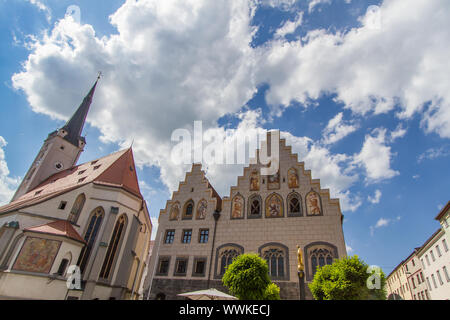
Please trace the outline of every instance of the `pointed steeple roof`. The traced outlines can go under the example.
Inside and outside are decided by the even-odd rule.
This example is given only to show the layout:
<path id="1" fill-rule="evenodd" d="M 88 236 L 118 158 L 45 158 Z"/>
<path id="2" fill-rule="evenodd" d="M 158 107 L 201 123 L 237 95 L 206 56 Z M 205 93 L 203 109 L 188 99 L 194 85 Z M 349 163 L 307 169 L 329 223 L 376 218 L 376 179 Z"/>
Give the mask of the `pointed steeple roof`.
<path id="1" fill-rule="evenodd" d="M 92 102 L 93 97 L 99 78 L 100 80 L 100 74 L 93 86 L 76 111 L 73 115 L 68 121 L 62 129 L 68 132 L 64 139 L 76 146 L 80 145 L 79 144 L 79 139 L 85 139 L 81 137 L 82 132 L 89 109 Z"/>

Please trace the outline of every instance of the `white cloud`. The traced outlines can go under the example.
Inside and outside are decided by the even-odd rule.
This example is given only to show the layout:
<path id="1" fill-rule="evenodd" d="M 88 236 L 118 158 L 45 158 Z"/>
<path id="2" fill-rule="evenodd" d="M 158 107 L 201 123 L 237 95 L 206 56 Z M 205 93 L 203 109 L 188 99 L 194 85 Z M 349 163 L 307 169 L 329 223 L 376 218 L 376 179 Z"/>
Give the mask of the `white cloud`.
<path id="1" fill-rule="evenodd" d="M 344 121 L 342 111 L 329 121 L 327 126 L 323 131 L 323 137 L 324 135 L 323 143 L 328 144 L 332 144 L 337 142 L 358 129 L 358 126 L 351 121 Z"/>
<path id="2" fill-rule="evenodd" d="M 427 150 L 423 153 L 418 156 L 418 163 L 420 163 L 424 161 L 425 160 L 433 160 L 441 157 L 445 157 L 450 155 L 450 151 L 448 146 L 442 146 L 444 147 L 436 148 L 431 148 Z"/>
<path id="3" fill-rule="evenodd" d="M 379 203 L 382 195 L 382 192 L 381 191 L 377 189 L 375 192 L 375 193 L 373 197 L 369 195 L 368 197 L 368 201 L 372 203 L 372 204 L 376 204 Z"/>
<path id="4" fill-rule="evenodd" d="M 269 6 L 275 8 L 277 8 L 284 11 L 288 11 L 292 9 L 297 0 L 260 0 L 261 5 L 265 6 Z"/>
<path id="5" fill-rule="evenodd" d="M 136 2 L 129 0 L 111 16 L 111 23 L 119 30 L 116 34 L 101 38 L 97 37 L 92 26 L 77 24 L 70 15 L 59 21 L 47 35 L 34 44 L 33 50 L 25 62 L 23 71 L 12 76 L 15 89 L 23 90 L 33 111 L 46 114 L 59 119 L 67 119 L 85 95 L 100 69 L 104 75 L 99 83 L 87 121 L 102 131 L 101 141 L 129 146 L 133 138 L 137 165 L 155 165 L 160 167 L 162 181 L 173 190 L 184 175 L 186 167 L 166 165 L 171 149 L 170 133 L 179 128 L 191 129 L 195 120 L 201 119 L 205 130 L 216 127 L 216 120 L 225 114 L 237 112 L 256 92 L 252 69 L 255 62 L 255 53 L 250 46 L 254 29 L 249 23 L 255 8 L 245 1 L 173 0 L 162 1 L 150 0 Z"/>
<path id="6" fill-rule="evenodd" d="M 11 177 L 10 174 L 5 156 L 4 148 L 7 144 L 6 140 L 0 135 L 0 205 L 7 204 L 11 200 L 13 196 L 15 191 L 19 184 L 19 179 Z"/>
<path id="7" fill-rule="evenodd" d="M 309 2 L 308 9 L 309 13 L 313 12 L 315 8 L 319 5 L 327 4 L 331 4 L 331 0 L 312 0 Z"/>
<path id="8" fill-rule="evenodd" d="M 150 217 L 152 225 L 152 229 L 151 240 L 155 240 L 157 232 L 159 225 L 158 217 Z"/>
<path id="9" fill-rule="evenodd" d="M 266 95 L 267 101 L 276 108 L 287 106 L 294 100 L 305 104 L 312 99 L 316 99 L 325 93 L 336 93 L 336 99 L 357 114 L 381 114 L 395 110 L 398 118 L 409 119 L 418 113 L 422 119 L 422 126 L 426 132 L 434 132 L 445 138 L 450 137 L 450 77 L 450 65 L 447 58 L 450 51 L 450 30 L 447 18 L 450 14 L 450 3 L 446 0 L 425 1 L 421 0 L 385 0 L 381 5 L 379 11 L 381 19 L 380 28 L 374 28 L 365 15 L 361 20 L 362 25 L 347 32 L 334 34 L 325 30 L 312 30 L 301 40 L 288 42 L 278 39 L 271 42 L 270 50 L 264 52 L 257 74 L 259 82 L 266 82 L 271 86 Z"/>
<path id="10" fill-rule="evenodd" d="M 377 182 L 399 175 L 399 172 L 391 169 L 390 166 L 391 159 L 393 155 L 390 147 L 386 145 L 386 129 L 380 128 L 373 130 L 374 137 L 373 135 L 366 135 L 364 144 L 359 154 L 355 155 L 354 159 L 354 163 L 364 168 L 366 172 L 366 182 L 370 183 Z"/>
<path id="11" fill-rule="evenodd" d="M 404 137 L 407 132 L 407 129 L 403 128 L 403 127 L 400 123 L 395 130 L 391 132 L 390 137 L 391 135 L 391 142 L 395 141 L 396 139 Z"/>
<path id="12" fill-rule="evenodd" d="M 44 12 L 47 20 L 50 24 L 51 18 L 51 10 L 42 2 L 38 0 L 28 0 L 32 5 L 36 6 L 39 10 Z"/>
<path id="13" fill-rule="evenodd" d="M 391 218 L 393 219 L 387 218 L 381 218 L 377 221 L 375 225 L 369 227 L 371 235 L 373 236 L 374 234 L 375 229 L 386 227 L 393 224 L 393 223 L 398 222 L 401 218 L 402 217 L 398 216 L 395 218 Z"/>
<path id="14" fill-rule="evenodd" d="M 279 37 L 280 38 L 284 37 L 288 34 L 290 34 L 294 33 L 298 26 L 302 25 L 303 16 L 303 12 L 300 12 L 293 21 L 289 20 L 285 21 L 283 25 L 278 29 L 277 29 L 275 33 L 275 37 Z"/>
<path id="15" fill-rule="evenodd" d="M 347 245 L 346 246 L 347 253 L 350 253 L 354 251 L 354 250 L 351 246 Z"/>
<path id="16" fill-rule="evenodd" d="M 206 138 L 224 131 L 217 127 L 217 120 L 225 114 L 239 112 L 256 91 L 257 86 L 264 82 L 270 85 L 265 99 L 275 109 L 281 110 L 295 100 L 307 105 L 324 93 L 336 93 L 336 99 L 357 114 L 386 113 L 398 106 L 398 118 L 409 118 L 422 111 L 422 125 L 426 132 L 435 132 L 444 137 L 450 137 L 449 79 L 450 65 L 446 65 L 450 32 L 446 25 L 450 6 L 446 0 L 418 1 L 386 0 L 381 7 L 382 30 L 374 30 L 365 23 L 347 33 L 332 34 L 324 30 L 311 31 L 303 40 L 287 42 L 279 37 L 264 46 L 252 48 L 250 44 L 256 29 L 250 25 L 255 9 L 255 1 L 231 0 L 164 0 L 128 0 L 110 18 L 117 30 L 115 34 L 99 38 L 91 25 L 78 25 L 70 16 L 58 22 L 45 37 L 36 41 L 22 71 L 13 76 L 13 85 L 17 89 L 23 90 L 33 111 L 46 114 L 54 118 L 67 119 L 89 88 L 99 70 L 105 74 L 98 87 L 87 122 L 100 129 L 102 141 L 128 146 L 133 138 L 137 165 L 154 165 L 160 168 L 162 181 L 173 191 L 190 166 L 174 166 L 167 161 L 172 149 L 171 134 L 177 128 L 191 129 L 195 120 L 202 119 Z M 387 138 L 384 128 L 367 135 L 360 153 L 353 156 L 331 153 L 326 146 L 341 139 L 355 130 L 356 125 L 338 114 L 324 134 L 324 143 L 317 143 L 305 137 L 289 137 L 315 178 L 320 178 L 324 187 L 329 187 L 334 196 L 340 196 L 345 209 L 355 211 L 361 204 L 361 197 L 348 191 L 359 178 L 352 170 L 356 164 L 365 169 L 368 182 L 377 182 L 400 174 L 389 166 L 393 152 L 387 143 L 404 135 L 402 126 Z M 212 165 L 205 168 L 212 182 L 223 194 L 242 166 L 219 167 Z M 261 129 L 261 119 L 253 112 L 242 112 L 239 126 L 233 135 Z M 280 31 L 280 36 L 288 33 L 301 21 L 299 15 L 293 24 L 286 23 Z M 288 8 L 294 5 L 295 1 L 273 1 L 265 3 Z M 429 107 L 423 107 L 426 101 L 432 101 Z"/>

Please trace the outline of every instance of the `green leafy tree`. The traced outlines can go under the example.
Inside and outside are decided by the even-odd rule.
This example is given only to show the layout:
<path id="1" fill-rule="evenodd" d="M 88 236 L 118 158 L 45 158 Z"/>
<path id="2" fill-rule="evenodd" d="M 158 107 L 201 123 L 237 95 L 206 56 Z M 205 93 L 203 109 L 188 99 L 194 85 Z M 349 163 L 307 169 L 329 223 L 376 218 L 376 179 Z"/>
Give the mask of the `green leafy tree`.
<path id="1" fill-rule="evenodd" d="M 223 284 L 228 288 L 231 294 L 232 294 L 241 300 L 279 300 L 279 287 L 272 283 L 269 276 L 267 263 L 256 254 L 251 253 L 249 254 L 243 254 L 235 258 L 231 264 L 227 268 L 222 280 Z"/>
<path id="2" fill-rule="evenodd" d="M 356 256 L 350 257 L 346 257 L 334 261 L 333 265 L 327 265 L 322 267 L 318 267 L 313 280 L 309 287 L 313 295 L 316 300 L 386 300 L 385 285 L 386 281 L 384 273 L 379 269 L 369 269 L 369 266 Z M 379 289 L 376 288 L 379 283 Z"/>

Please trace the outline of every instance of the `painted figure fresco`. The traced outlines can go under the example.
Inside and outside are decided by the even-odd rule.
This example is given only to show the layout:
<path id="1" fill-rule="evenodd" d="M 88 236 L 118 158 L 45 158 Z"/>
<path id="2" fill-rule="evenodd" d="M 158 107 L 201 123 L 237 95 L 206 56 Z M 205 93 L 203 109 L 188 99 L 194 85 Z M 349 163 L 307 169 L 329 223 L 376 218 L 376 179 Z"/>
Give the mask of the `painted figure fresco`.
<path id="1" fill-rule="evenodd" d="M 242 196 L 241 195 L 237 195 L 233 198 L 232 205 L 232 218 L 243 218 L 244 208 L 244 200 Z"/>
<path id="2" fill-rule="evenodd" d="M 276 174 L 268 176 L 268 189 L 270 190 L 279 189 L 280 187 L 280 175 L 279 170 Z"/>
<path id="3" fill-rule="evenodd" d="M 203 199 L 198 203 L 197 212 L 197 219 L 204 219 L 206 218 L 207 208 L 207 201 L 204 199 Z"/>
<path id="4" fill-rule="evenodd" d="M 266 217 L 282 217 L 283 215 L 283 204 L 282 200 L 280 196 L 276 194 L 272 194 L 267 198 L 266 203 Z"/>
<path id="5" fill-rule="evenodd" d="M 308 215 L 321 215 L 322 211 L 321 210 L 321 205 L 320 198 L 317 192 L 313 191 L 311 191 L 311 192 L 307 194 L 306 199 L 307 211 Z"/>
<path id="6" fill-rule="evenodd" d="M 178 220 L 179 215 L 180 211 L 180 204 L 177 202 L 173 204 L 170 211 L 170 220 Z"/>
<path id="7" fill-rule="evenodd" d="M 297 172 L 298 171 L 294 168 L 292 168 L 288 170 L 288 184 L 289 188 L 298 188 L 299 186 L 299 178 Z"/>
<path id="8" fill-rule="evenodd" d="M 260 187 L 260 180 L 258 170 L 254 170 L 251 172 L 250 179 L 250 191 L 259 191 Z"/>
<path id="9" fill-rule="evenodd" d="M 48 274 L 50 271 L 55 258 L 58 252 L 61 243 L 60 241 L 45 239 L 31 237 L 27 237 L 22 248 L 18 257 L 13 267 L 14 270 L 28 271 L 31 272 L 44 273 Z"/>

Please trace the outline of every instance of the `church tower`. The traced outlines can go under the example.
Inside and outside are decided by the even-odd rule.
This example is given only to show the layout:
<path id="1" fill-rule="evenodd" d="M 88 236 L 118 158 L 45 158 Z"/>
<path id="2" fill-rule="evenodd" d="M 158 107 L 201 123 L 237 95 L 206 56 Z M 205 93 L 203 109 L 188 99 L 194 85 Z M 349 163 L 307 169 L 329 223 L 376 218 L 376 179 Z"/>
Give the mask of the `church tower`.
<path id="1" fill-rule="evenodd" d="M 100 75 L 95 83 L 76 111 L 66 124 L 61 128 L 49 134 L 38 154 L 13 197 L 11 202 L 16 200 L 34 188 L 50 176 L 62 170 L 70 168 L 76 164 L 81 153 L 84 149 L 86 142 L 85 138 L 81 136 L 86 119 Z"/>

